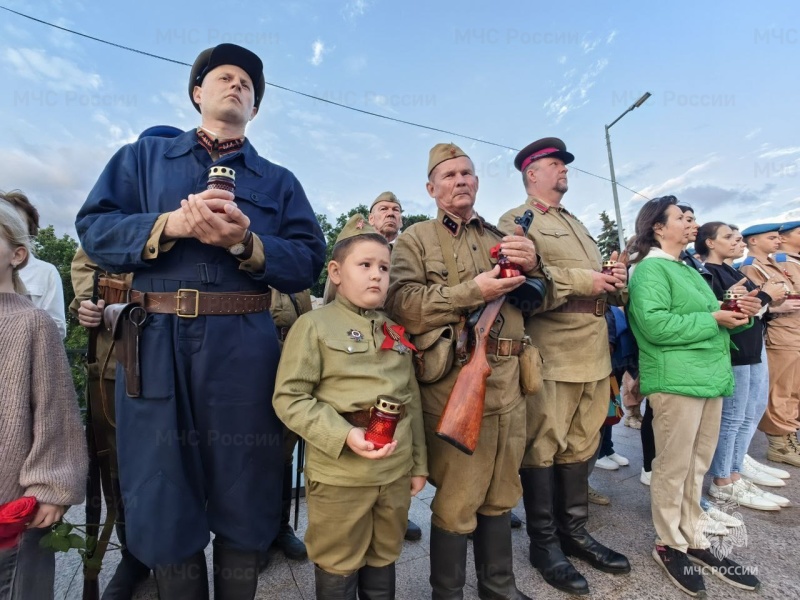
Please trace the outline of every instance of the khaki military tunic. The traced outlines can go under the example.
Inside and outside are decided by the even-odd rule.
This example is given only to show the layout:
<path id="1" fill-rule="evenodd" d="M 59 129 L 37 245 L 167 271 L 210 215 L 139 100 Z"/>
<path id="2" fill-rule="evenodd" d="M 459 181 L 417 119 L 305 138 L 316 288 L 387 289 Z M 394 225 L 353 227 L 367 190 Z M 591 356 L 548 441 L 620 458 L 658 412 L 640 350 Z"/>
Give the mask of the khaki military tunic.
<path id="1" fill-rule="evenodd" d="M 534 218 L 528 232 L 537 249 L 547 281 L 547 296 L 542 307 L 526 319 L 526 332 L 541 352 L 544 363 L 543 374 L 544 384 L 540 392 L 528 399 L 527 426 L 527 446 L 522 467 L 547 467 L 555 462 L 560 464 L 584 462 L 592 456 L 599 442 L 599 432 L 607 415 L 610 395 L 608 379 L 611 369 L 607 326 L 601 304 L 599 314 L 554 311 L 574 298 L 592 299 L 592 271 L 600 271 L 603 259 L 594 240 L 584 225 L 563 207 L 552 207 L 529 195 L 525 203 L 501 216 L 499 227 L 504 231 L 513 231 L 515 217 L 521 216 L 526 210 L 532 210 Z M 627 299 L 627 290 L 618 293 L 596 297 L 621 306 Z"/>
<path id="2" fill-rule="evenodd" d="M 524 447 L 524 425 L 525 405 L 519 383 L 519 358 L 487 355 L 492 372 L 487 381 L 484 414 L 478 445 L 470 457 L 434 435 L 434 430 L 460 371 L 458 363 L 438 382 L 420 385 L 425 422 L 431 482 L 438 488 L 432 504 L 432 523 L 443 530 L 466 534 L 476 528 L 476 512 L 490 516 L 503 514 L 515 506 L 521 495 L 518 471 Z M 398 237 L 393 250 L 389 292 L 386 307 L 390 315 L 404 325 L 409 333 L 419 335 L 445 325 L 458 323 L 460 319 L 486 303 L 474 279 L 478 274 L 493 269 L 490 252 L 503 236 L 488 226 L 477 215 L 467 222 L 439 211 L 436 219 L 412 225 Z M 505 302 L 492 335 L 520 341 L 524 335 L 522 313 Z M 440 228 L 453 244 L 458 283 L 450 287 L 444 253 L 436 228 Z"/>
<path id="3" fill-rule="evenodd" d="M 758 426 L 760 430 L 769 435 L 786 435 L 799 429 L 798 411 L 800 407 L 800 312 L 772 314 L 767 322 L 765 341 L 768 359 L 769 379 L 769 399 L 767 408 Z M 779 264 L 771 258 L 765 262 L 755 257 L 751 264 L 743 264 L 739 269 L 758 286 L 768 281 L 782 281 L 788 290 L 800 290 L 800 266 L 787 261 Z"/>
<path id="4" fill-rule="evenodd" d="M 310 558 L 326 571 L 343 574 L 352 572 L 365 565 L 383 566 L 395 561 L 401 552 L 410 501 L 410 476 L 428 475 L 419 392 L 414 375 L 410 350 L 380 349 L 385 339 L 383 325 L 397 325 L 380 311 L 360 309 L 339 295 L 331 304 L 301 316 L 292 327 L 285 343 L 277 374 L 273 402 L 276 412 L 286 425 L 308 442 L 305 472 L 307 480 L 309 523 L 305 538 Z M 345 443 L 352 426 L 341 414 L 371 409 L 379 394 L 396 397 L 405 406 L 405 416 L 398 422 L 395 435 L 398 445 L 393 454 L 380 460 L 370 460 L 356 455 Z"/>

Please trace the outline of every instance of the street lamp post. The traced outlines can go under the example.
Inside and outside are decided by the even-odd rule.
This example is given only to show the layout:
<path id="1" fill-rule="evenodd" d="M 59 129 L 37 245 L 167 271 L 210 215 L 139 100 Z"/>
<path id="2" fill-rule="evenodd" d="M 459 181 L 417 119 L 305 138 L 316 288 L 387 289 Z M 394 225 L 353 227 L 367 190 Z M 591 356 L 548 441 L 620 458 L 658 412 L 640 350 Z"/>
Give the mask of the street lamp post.
<path id="1" fill-rule="evenodd" d="M 618 233 L 618 240 L 620 252 L 624 249 L 624 235 L 620 205 L 618 198 L 617 185 L 612 156 L 609 129 L 621 119 L 629 112 L 642 105 L 652 94 L 646 92 L 622 114 L 610 124 L 605 126 L 605 131 L 608 155 L 611 179 L 613 195 L 617 221 Z"/>

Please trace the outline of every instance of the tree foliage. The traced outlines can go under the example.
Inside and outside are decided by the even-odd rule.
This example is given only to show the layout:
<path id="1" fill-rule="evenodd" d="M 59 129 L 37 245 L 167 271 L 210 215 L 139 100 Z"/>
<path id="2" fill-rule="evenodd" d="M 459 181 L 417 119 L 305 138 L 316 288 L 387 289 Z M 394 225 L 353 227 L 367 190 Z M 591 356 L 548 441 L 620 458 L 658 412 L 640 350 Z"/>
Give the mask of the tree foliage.
<path id="1" fill-rule="evenodd" d="M 598 247 L 604 259 L 608 259 L 615 250 L 619 252 L 620 246 L 618 242 L 619 235 L 616 222 L 610 218 L 606 211 L 600 212 L 600 218 L 602 225 L 602 230 L 598 237 L 597 242 Z"/>

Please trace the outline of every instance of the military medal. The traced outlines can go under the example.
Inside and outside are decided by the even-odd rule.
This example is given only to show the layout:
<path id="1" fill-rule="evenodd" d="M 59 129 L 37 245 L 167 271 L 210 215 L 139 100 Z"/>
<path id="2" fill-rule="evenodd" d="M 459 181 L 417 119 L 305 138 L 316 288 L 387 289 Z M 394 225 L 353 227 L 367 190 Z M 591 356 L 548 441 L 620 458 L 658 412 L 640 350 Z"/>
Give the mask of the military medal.
<path id="1" fill-rule="evenodd" d="M 405 338 L 404 334 L 405 332 L 404 327 L 397 325 L 388 326 L 385 322 L 383 325 L 383 331 L 385 338 L 381 346 L 381 349 L 391 349 L 401 354 L 409 353 L 412 350 L 416 351 L 415 346 Z"/>
<path id="2" fill-rule="evenodd" d="M 349 330 L 348 331 L 348 337 L 356 342 L 360 342 L 364 341 L 364 337 L 362 333 L 360 331 L 353 329 Z"/>

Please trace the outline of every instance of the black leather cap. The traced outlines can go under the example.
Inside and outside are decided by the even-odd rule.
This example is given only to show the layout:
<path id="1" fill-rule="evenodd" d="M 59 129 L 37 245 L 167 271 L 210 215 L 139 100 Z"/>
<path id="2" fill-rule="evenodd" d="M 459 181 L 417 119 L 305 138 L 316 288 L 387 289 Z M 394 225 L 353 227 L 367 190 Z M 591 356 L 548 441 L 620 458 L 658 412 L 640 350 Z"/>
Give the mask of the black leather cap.
<path id="1" fill-rule="evenodd" d="M 520 151 L 515 158 L 514 163 L 515 167 L 520 171 L 533 161 L 550 156 L 556 156 L 566 164 L 573 162 L 575 157 L 572 153 L 567 152 L 565 143 L 558 138 L 550 137 L 538 140 L 530 144 Z"/>
<path id="2" fill-rule="evenodd" d="M 260 58 L 250 50 L 234 44 L 224 43 L 202 51 L 192 66 L 188 88 L 189 96 L 197 111 L 200 112 L 200 106 L 194 101 L 193 94 L 194 87 L 201 85 L 205 75 L 215 68 L 222 65 L 234 65 L 244 70 L 253 82 L 255 98 L 255 108 L 259 107 L 264 94 L 265 86 L 265 79 L 263 73 L 263 64 Z"/>

